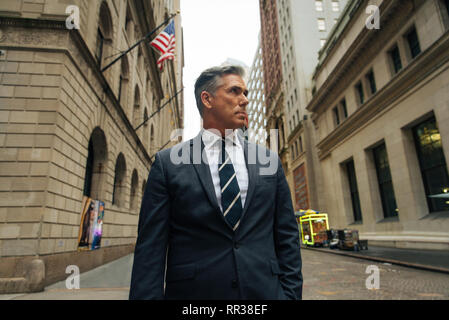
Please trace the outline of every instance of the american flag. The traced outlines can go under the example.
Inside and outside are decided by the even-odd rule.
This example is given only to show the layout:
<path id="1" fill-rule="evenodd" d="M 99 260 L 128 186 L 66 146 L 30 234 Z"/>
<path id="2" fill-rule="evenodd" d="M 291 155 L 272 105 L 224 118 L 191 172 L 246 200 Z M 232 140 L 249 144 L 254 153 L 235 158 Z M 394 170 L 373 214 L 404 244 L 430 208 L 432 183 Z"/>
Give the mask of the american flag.
<path id="1" fill-rule="evenodd" d="M 168 59 L 173 60 L 174 59 L 175 45 L 175 34 L 174 21 L 172 20 L 168 25 L 150 44 L 152 46 L 162 53 L 157 62 L 157 63 L 161 71 L 163 68 L 163 62 Z"/>

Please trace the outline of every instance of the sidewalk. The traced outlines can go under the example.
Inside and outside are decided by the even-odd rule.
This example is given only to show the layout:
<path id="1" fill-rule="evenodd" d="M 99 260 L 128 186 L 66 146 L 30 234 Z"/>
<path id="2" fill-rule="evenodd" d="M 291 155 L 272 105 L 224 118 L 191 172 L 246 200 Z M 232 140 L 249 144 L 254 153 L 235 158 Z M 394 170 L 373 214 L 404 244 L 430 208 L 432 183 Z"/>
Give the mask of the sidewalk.
<path id="1" fill-rule="evenodd" d="M 80 289 L 67 290 L 65 280 L 46 287 L 43 292 L 24 294 L 6 294 L 0 295 L 0 300 L 127 300 L 129 295 L 129 289 L 131 278 L 131 274 L 133 259 L 133 253 L 111 262 L 89 271 L 80 274 Z M 71 276 L 68 273 L 67 277 Z"/>
<path id="2" fill-rule="evenodd" d="M 70 290 L 66 288 L 65 280 L 54 284 L 45 288 L 43 292 L 27 294 L 8 294 L 0 295 L 0 300 L 128 300 L 129 289 L 133 259 L 133 253 L 126 256 L 84 273 L 80 274 L 80 289 L 74 289 Z M 386 263 L 449 274 L 449 251 L 436 251 L 408 249 L 388 248 L 383 247 L 369 246 L 368 250 L 363 250 L 358 252 L 335 249 L 324 248 L 302 247 L 303 250 L 307 250 L 337 255 L 347 256 L 384 263 Z M 308 261 L 302 261 L 305 267 Z"/>
<path id="3" fill-rule="evenodd" d="M 446 273 L 449 273 L 449 251 L 426 250 L 394 248 L 370 246 L 368 242 L 368 250 L 362 250 L 358 252 L 353 251 L 336 249 L 307 247 L 302 246 L 302 249 L 309 250 L 313 250 L 335 254 L 343 255 L 363 259 L 405 266 L 415 268 Z"/>

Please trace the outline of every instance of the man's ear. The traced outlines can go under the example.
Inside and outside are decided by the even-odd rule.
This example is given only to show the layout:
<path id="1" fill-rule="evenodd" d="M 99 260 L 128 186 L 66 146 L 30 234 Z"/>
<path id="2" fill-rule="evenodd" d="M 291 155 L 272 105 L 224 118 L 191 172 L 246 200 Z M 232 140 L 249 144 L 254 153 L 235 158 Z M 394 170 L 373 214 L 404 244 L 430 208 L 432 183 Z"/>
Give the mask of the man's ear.
<path id="1" fill-rule="evenodd" d="M 212 109 L 212 106 L 210 102 L 211 96 L 210 92 L 204 91 L 201 93 L 201 100 L 204 106 L 209 109 Z"/>

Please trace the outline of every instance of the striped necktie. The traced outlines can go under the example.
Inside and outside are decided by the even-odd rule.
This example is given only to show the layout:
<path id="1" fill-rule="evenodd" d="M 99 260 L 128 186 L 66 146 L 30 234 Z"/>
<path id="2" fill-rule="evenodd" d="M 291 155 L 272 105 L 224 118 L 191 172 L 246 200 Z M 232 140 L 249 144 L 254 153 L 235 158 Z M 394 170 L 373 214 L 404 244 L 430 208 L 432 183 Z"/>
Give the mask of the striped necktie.
<path id="1" fill-rule="evenodd" d="M 226 220 L 235 232 L 239 224 L 242 211 L 242 204 L 239 186 L 234 168 L 229 155 L 225 149 L 225 140 L 222 138 L 221 159 L 219 167 L 219 174 L 221 191 L 222 195 L 221 199 L 223 211 Z"/>

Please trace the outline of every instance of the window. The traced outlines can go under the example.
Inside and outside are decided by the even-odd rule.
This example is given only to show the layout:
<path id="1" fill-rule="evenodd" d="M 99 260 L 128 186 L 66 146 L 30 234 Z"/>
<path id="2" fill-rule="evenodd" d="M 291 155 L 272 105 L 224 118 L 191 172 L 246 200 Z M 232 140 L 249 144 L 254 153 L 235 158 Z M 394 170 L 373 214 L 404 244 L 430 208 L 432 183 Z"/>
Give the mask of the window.
<path id="1" fill-rule="evenodd" d="M 93 147 L 92 138 L 90 138 L 88 146 L 88 155 L 86 163 L 85 178 L 83 191 L 83 195 L 88 196 L 86 197 L 91 197 L 91 190 L 92 182 L 93 170 L 94 152 Z"/>
<path id="2" fill-rule="evenodd" d="M 398 73 L 402 68 L 402 63 L 401 61 L 399 49 L 397 45 L 394 48 L 389 51 L 390 58 L 392 63 L 394 74 Z"/>
<path id="3" fill-rule="evenodd" d="M 298 144 L 296 140 L 295 143 L 295 159 L 298 155 Z"/>
<path id="4" fill-rule="evenodd" d="M 357 97 L 359 105 L 361 105 L 365 102 L 364 99 L 365 99 L 364 94 L 362 82 L 358 82 L 355 87 L 357 95 Z"/>
<path id="5" fill-rule="evenodd" d="M 100 199 L 104 197 L 104 191 L 102 187 L 106 178 L 107 172 L 105 169 L 107 162 L 107 157 L 108 153 L 105 134 L 101 128 L 97 127 L 92 131 L 87 148 L 88 152 L 86 161 L 85 176 L 83 191 L 83 194 L 94 199 Z"/>
<path id="6" fill-rule="evenodd" d="M 299 149 L 302 154 L 304 152 L 302 138 L 300 135 L 299 140 Z"/>
<path id="7" fill-rule="evenodd" d="M 129 42 L 130 41 L 131 41 L 133 25 L 131 16 L 129 7 L 127 6 L 126 10 L 125 23 L 125 31 Z"/>
<path id="8" fill-rule="evenodd" d="M 321 48 L 325 45 L 326 41 L 326 39 L 320 39 L 320 44 Z"/>
<path id="9" fill-rule="evenodd" d="M 355 169 L 353 160 L 352 160 L 345 164 L 346 169 L 346 173 L 348 178 L 350 195 L 351 195 L 352 208 L 353 210 L 354 222 L 357 222 L 362 221 L 362 215 L 359 196 L 356 177 Z"/>
<path id="10" fill-rule="evenodd" d="M 321 0 L 316 0 L 315 3 L 316 11 L 323 11 L 323 1 Z"/>
<path id="11" fill-rule="evenodd" d="M 406 36 L 407 42 L 409 47 L 410 53 L 412 59 L 416 57 L 417 55 L 421 53 L 421 50 L 417 33 L 415 28 L 413 28 Z"/>
<path id="12" fill-rule="evenodd" d="M 134 169 L 133 172 L 131 181 L 130 200 L 130 208 L 134 210 L 138 208 L 139 205 L 137 197 L 138 183 L 138 175 L 136 169 Z"/>
<path id="13" fill-rule="evenodd" d="M 346 101 L 344 98 L 340 103 L 343 113 L 345 120 L 348 116 Z"/>
<path id="14" fill-rule="evenodd" d="M 140 90 L 137 84 L 136 84 L 134 92 L 134 98 L 133 117 L 133 123 L 135 127 L 138 126 L 140 121 L 141 121 L 139 117 L 140 115 Z"/>
<path id="15" fill-rule="evenodd" d="M 95 56 L 99 65 L 101 65 L 102 55 L 103 53 L 104 37 L 99 27 L 97 30 L 97 36 L 96 47 Z"/>
<path id="16" fill-rule="evenodd" d="M 340 8 L 339 1 L 334 0 L 333 2 L 332 0 L 332 11 L 336 12 L 340 11 Z"/>
<path id="17" fill-rule="evenodd" d="M 334 120 L 336 125 L 338 126 L 340 123 L 340 119 L 338 109 L 338 107 L 334 107 L 333 110 Z"/>
<path id="18" fill-rule="evenodd" d="M 373 71 L 371 70 L 366 76 L 366 81 L 367 79 L 368 86 L 370 90 L 370 94 L 375 94 L 377 92 L 377 88 L 376 85 Z"/>
<path id="19" fill-rule="evenodd" d="M 325 21 L 326 20 L 319 18 L 321 19 L 316 20 L 318 21 L 318 27 L 319 31 L 324 31 L 326 30 Z"/>
<path id="20" fill-rule="evenodd" d="M 385 218 L 397 216 L 398 215 L 398 211 L 392 181 L 387 154 L 385 143 L 373 149 L 374 160 L 375 164 L 378 182 L 382 205 L 384 216 Z"/>
<path id="21" fill-rule="evenodd" d="M 111 48 L 113 47 L 112 40 L 113 30 L 113 26 L 109 8 L 106 2 L 107 1 L 103 1 L 100 6 L 97 32 L 96 41 L 96 45 L 94 54 L 98 64 L 101 68 L 103 57 L 108 57 L 111 53 Z"/>
<path id="22" fill-rule="evenodd" d="M 445 193 L 449 193 L 449 177 L 445 157 L 443 151 L 440 133 L 435 119 L 434 117 L 419 124 L 412 129 L 416 147 L 428 205 L 430 212 L 445 211 L 449 211 L 449 206 L 448 199 L 431 197 L 431 196 Z"/>
<path id="23" fill-rule="evenodd" d="M 112 204 L 116 205 L 120 207 L 124 205 L 124 198 L 125 192 L 124 188 L 125 184 L 126 166 L 126 162 L 124 157 L 122 153 L 120 153 L 116 160 L 114 180 L 112 198 Z"/>
<path id="24" fill-rule="evenodd" d="M 444 4 L 446 8 L 448 16 L 449 16 L 449 0 L 444 0 Z"/>
<path id="25" fill-rule="evenodd" d="M 149 132 L 148 127 L 148 121 L 149 119 L 147 107 L 145 107 L 143 117 L 143 121 L 144 125 L 143 130 L 143 143 L 145 147 L 148 147 L 148 136 Z"/>

